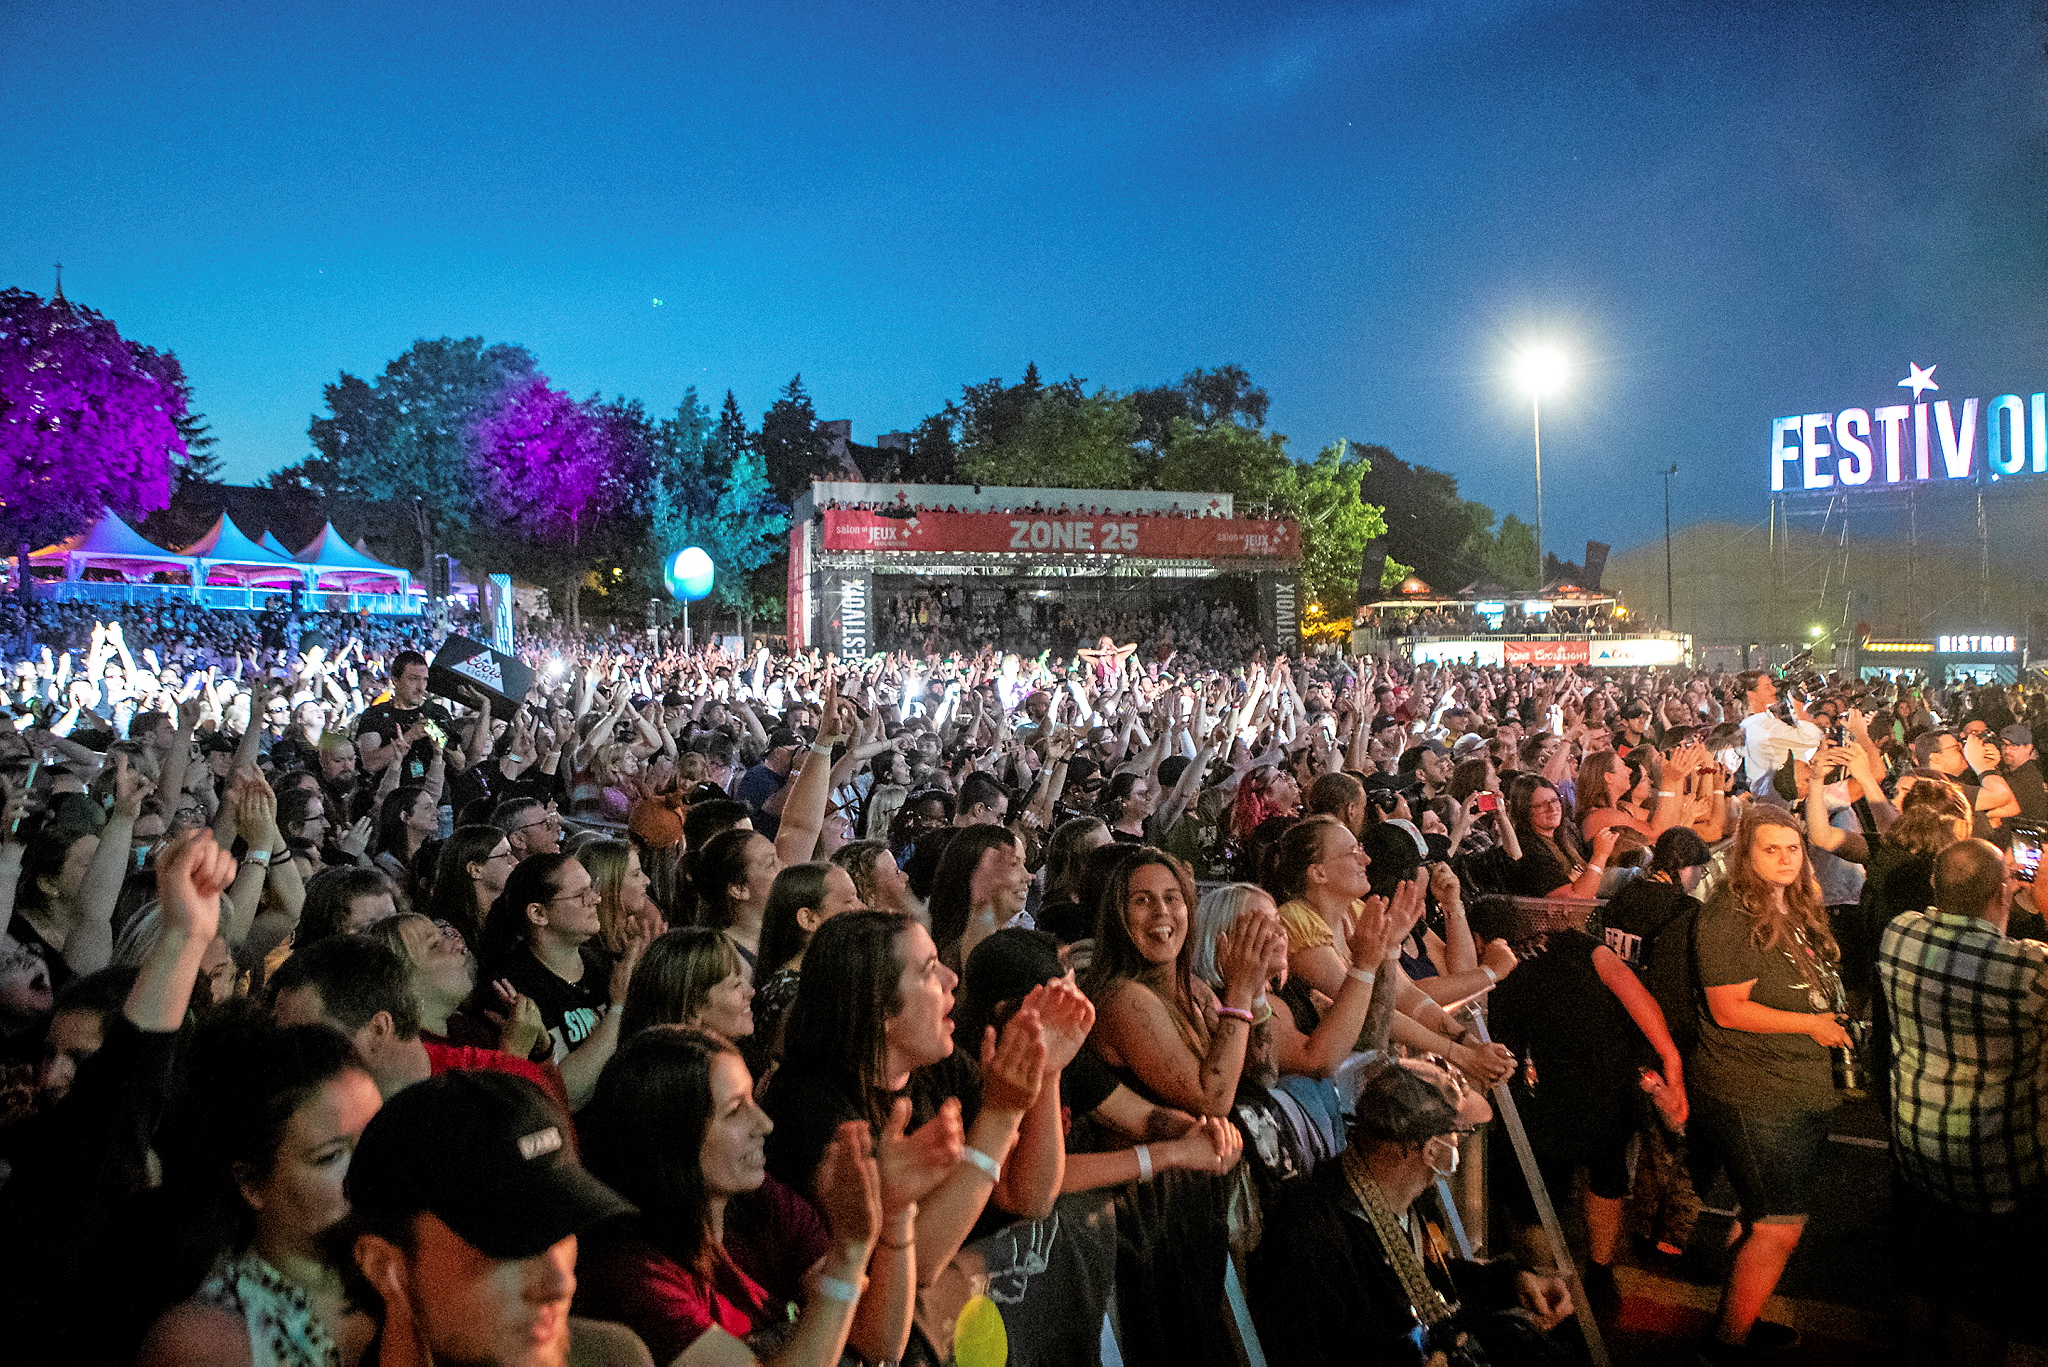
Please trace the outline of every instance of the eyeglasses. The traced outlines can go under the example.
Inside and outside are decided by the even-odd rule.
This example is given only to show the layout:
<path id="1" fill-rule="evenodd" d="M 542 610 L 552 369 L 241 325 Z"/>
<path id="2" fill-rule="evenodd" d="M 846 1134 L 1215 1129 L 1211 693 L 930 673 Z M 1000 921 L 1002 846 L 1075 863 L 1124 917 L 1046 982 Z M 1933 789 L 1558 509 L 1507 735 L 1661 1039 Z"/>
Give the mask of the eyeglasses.
<path id="1" fill-rule="evenodd" d="M 518 834 L 537 827 L 546 826 L 556 830 L 560 829 L 561 822 L 558 815 L 551 814 L 548 816 L 514 829 L 510 834 Z"/>

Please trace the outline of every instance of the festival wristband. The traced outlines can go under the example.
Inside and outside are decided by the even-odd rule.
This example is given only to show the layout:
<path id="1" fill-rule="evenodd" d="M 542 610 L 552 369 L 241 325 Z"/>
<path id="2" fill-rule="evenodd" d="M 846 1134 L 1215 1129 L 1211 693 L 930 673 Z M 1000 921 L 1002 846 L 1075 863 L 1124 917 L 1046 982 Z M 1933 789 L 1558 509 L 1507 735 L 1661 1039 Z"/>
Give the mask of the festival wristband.
<path id="1" fill-rule="evenodd" d="M 1249 1025 L 1254 1023 L 1254 1015 L 1249 1009 L 1220 1005 L 1216 1009 L 1220 1019 L 1234 1019 Z"/>
<path id="2" fill-rule="evenodd" d="M 1135 1150 L 1139 1172 L 1139 1180 L 1146 1183 L 1153 1179 L 1154 1168 L 1149 1145 L 1140 1145 Z"/>
<path id="3" fill-rule="evenodd" d="M 1347 978 L 1360 982 L 1371 987 L 1376 981 L 1376 975 L 1374 971 L 1355 968 L 1350 968 L 1346 970 Z"/>
<path id="4" fill-rule="evenodd" d="M 822 1298 L 843 1304 L 853 1304 L 859 1299 L 861 1288 L 858 1282 L 820 1275 L 817 1280 L 818 1293 Z"/>
<path id="5" fill-rule="evenodd" d="M 999 1181 L 1001 1176 L 1001 1166 L 998 1161 L 986 1153 L 972 1146 L 963 1147 L 961 1158 L 978 1169 L 992 1181 Z"/>
<path id="6" fill-rule="evenodd" d="M 1480 969 L 1488 979 L 1489 984 L 1497 984 L 1499 980 L 1499 974 L 1489 965 L 1481 965 Z"/>
<path id="7" fill-rule="evenodd" d="M 254 864 L 259 866 L 266 867 L 270 864 L 272 856 L 268 849 L 250 849 L 243 857 L 242 862 L 246 864 Z"/>

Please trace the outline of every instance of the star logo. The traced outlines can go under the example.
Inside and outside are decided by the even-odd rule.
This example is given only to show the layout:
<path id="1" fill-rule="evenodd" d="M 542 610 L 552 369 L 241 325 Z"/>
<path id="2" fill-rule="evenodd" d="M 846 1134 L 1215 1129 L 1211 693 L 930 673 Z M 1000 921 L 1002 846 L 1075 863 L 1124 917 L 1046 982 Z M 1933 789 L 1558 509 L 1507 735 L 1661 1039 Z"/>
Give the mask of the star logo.
<path id="1" fill-rule="evenodd" d="M 1938 368 L 1938 364 L 1923 368 L 1914 363 L 1909 362 L 1910 373 L 1908 377 L 1897 382 L 1898 386 L 1913 389 L 1915 402 L 1919 402 L 1925 389 L 1932 389 L 1938 391 L 1940 387 L 1932 378 L 1934 370 Z"/>

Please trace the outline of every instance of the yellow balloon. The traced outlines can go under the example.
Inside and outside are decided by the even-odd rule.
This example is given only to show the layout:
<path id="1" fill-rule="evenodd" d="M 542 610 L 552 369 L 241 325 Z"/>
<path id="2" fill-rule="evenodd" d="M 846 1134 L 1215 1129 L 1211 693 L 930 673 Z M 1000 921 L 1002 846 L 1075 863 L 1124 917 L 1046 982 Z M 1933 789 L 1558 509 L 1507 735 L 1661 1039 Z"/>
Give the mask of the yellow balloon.
<path id="1" fill-rule="evenodd" d="M 985 1295 L 976 1295 L 965 1303 L 957 1319 L 953 1344 L 953 1355 L 958 1367 L 1005 1367 L 1007 1360 L 1007 1334 L 999 1307 Z"/>

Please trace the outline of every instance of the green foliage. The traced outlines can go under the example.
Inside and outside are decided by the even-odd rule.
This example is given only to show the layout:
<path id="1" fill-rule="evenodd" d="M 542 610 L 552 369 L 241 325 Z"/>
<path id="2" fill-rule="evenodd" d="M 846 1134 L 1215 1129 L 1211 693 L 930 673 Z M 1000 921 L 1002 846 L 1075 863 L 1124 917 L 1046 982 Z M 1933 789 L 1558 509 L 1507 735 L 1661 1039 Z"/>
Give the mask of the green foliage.
<path id="1" fill-rule="evenodd" d="M 1156 481 L 1161 488 L 1172 490 L 1228 492 L 1240 500 L 1256 504 L 1271 504 L 1290 477 L 1293 464 L 1286 452 L 1286 437 L 1276 433 L 1269 434 L 1228 422 L 1204 428 L 1185 416 L 1173 418 L 1168 441 L 1158 463 Z"/>
<path id="2" fill-rule="evenodd" d="M 930 483 L 952 483 L 958 480 L 957 454 L 952 421 L 944 412 L 927 417 L 912 432 L 909 458 L 900 462 L 894 477 L 901 480 Z"/>
<path id="3" fill-rule="evenodd" d="M 1308 600 L 1320 604 L 1330 619 L 1349 614 L 1355 605 L 1356 586 L 1368 542 L 1386 531 L 1381 509 L 1362 500 L 1359 490 L 1370 464 L 1350 443 L 1341 440 L 1308 463 L 1292 462 L 1276 483 L 1273 498 L 1278 513 L 1299 522 L 1302 542 L 1301 580 Z"/>
<path id="4" fill-rule="evenodd" d="M 493 412 L 503 394 L 536 378 L 536 359 L 520 346 L 444 337 L 416 342 L 371 383 L 345 372 L 324 390 L 328 414 L 314 419 L 308 432 L 317 454 L 298 468 L 298 481 L 325 494 L 407 509 L 418 499 L 442 541 L 460 547 L 477 503 L 471 458 L 471 432 L 478 417 Z"/>
<path id="5" fill-rule="evenodd" d="M 1492 538 L 1490 564 L 1493 579 L 1504 587 L 1522 589 L 1537 589 L 1537 555 L 1534 527 L 1512 514 L 1503 517 L 1498 533 Z"/>
<path id="6" fill-rule="evenodd" d="M 221 483 L 222 467 L 221 459 L 213 450 L 219 440 L 210 433 L 210 425 L 192 405 L 192 390 L 189 381 L 181 380 L 178 387 L 185 411 L 176 418 L 175 424 L 185 446 L 185 456 L 178 464 L 178 484 L 181 489 L 192 485 L 217 485 Z"/>
<path id="7" fill-rule="evenodd" d="M 1091 395 L 1081 393 L 1079 380 L 1037 389 L 1024 404 L 1015 402 L 1021 385 L 1000 394 L 996 405 L 965 422 L 956 464 L 960 477 L 972 483 L 1039 487 L 1130 488 L 1137 468 L 1132 444 L 1137 430 L 1137 415 L 1123 398 L 1103 388 Z"/>
<path id="8" fill-rule="evenodd" d="M 1439 592 L 1454 592 L 1468 584 L 1497 577 L 1494 568 L 1493 512 L 1483 504 L 1461 498 L 1455 476 L 1428 467 L 1406 463 L 1382 446 L 1364 448 L 1372 466 L 1361 488 L 1364 496 L 1386 509 L 1386 548 L 1391 558 L 1407 563 L 1418 576 Z"/>
<path id="9" fill-rule="evenodd" d="M 732 393 L 728 391 L 715 427 L 692 388 L 674 417 L 659 424 L 649 500 L 649 543 L 653 552 L 653 581 L 658 584 L 660 563 L 680 548 L 693 544 L 707 551 L 716 569 L 713 598 L 745 617 L 759 613 L 758 593 L 749 586 L 749 574 L 787 551 L 788 509 L 774 498 L 766 466 L 751 437 Z"/>
<path id="10" fill-rule="evenodd" d="M 828 441 L 818 430 L 816 412 L 798 373 L 764 414 L 755 443 L 775 495 L 785 502 L 792 502 L 814 479 L 836 476 L 836 467 L 827 459 Z"/>

